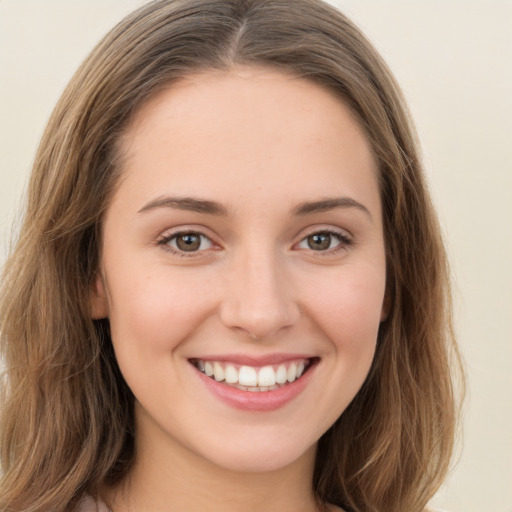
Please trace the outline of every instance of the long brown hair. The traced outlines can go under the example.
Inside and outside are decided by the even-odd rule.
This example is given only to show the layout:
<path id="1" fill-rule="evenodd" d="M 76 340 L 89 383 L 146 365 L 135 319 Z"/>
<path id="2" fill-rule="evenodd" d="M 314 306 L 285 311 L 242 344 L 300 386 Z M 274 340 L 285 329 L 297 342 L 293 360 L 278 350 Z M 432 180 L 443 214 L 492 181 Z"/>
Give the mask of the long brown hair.
<path id="1" fill-rule="evenodd" d="M 133 397 L 120 374 L 114 357 L 107 321 L 91 320 L 89 301 L 92 283 L 98 268 L 101 221 L 123 168 L 119 142 L 135 112 L 150 98 L 182 77 L 207 69 L 230 70 L 237 64 L 271 67 L 327 86 L 349 107 L 365 131 L 378 162 L 388 266 L 389 317 L 381 325 L 375 358 L 366 382 L 349 407 L 320 440 L 313 484 L 319 502 L 337 504 L 351 511 L 420 512 L 443 480 L 450 462 L 457 412 L 450 371 L 460 363 L 452 331 L 448 270 L 440 230 L 426 186 L 414 131 L 400 91 L 384 62 L 359 30 L 340 12 L 318 0 L 159 0 L 143 6 L 117 25 L 94 50 L 74 76 L 53 113 L 37 153 L 29 187 L 25 219 L 16 246 L 4 269 L 0 310 L 2 352 L 6 368 L 2 391 L 0 446 L 3 475 L 0 485 L 0 510 L 71 511 L 85 491 L 94 495 L 103 484 L 117 482 L 129 472 L 134 452 Z"/>

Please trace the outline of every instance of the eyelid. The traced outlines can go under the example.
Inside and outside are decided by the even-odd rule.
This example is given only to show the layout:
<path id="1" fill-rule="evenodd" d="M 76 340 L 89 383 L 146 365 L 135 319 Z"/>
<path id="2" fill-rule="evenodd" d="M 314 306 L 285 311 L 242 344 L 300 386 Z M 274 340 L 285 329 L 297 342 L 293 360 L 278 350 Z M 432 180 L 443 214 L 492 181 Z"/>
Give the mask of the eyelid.
<path id="1" fill-rule="evenodd" d="M 353 235 L 347 230 L 336 226 L 320 224 L 316 225 L 310 226 L 302 230 L 298 237 L 301 240 L 307 237 L 317 233 L 330 233 L 341 237 L 353 243 Z"/>
<path id="2" fill-rule="evenodd" d="M 307 228 L 301 233 L 299 241 L 293 245 L 295 248 L 309 237 L 318 234 L 328 234 L 333 236 L 341 242 L 334 247 L 329 249 L 314 251 L 316 250 L 305 248 L 299 248 L 299 250 L 307 251 L 318 257 L 327 256 L 338 252 L 339 251 L 346 249 L 354 244 L 353 236 L 346 230 L 338 227 L 317 225 Z"/>
<path id="3" fill-rule="evenodd" d="M 164 231 L 156 240 L 156 245 L 160 246 L 165 251 L 179 256 L 188 257 L 197 257 L 202 256 L 206 253 L 219 247 L 219 246 L 215 241 L 213 236 L 204 232 L 208 230 L 201 226 L 185 225 L 186 226 L 181 226 Z M 207 248 L 194 251 L 183 251 L 176 247 L 169 246 L 169 242 L 181 235 L 185 235 L 186 234 L 194 234 L 206 239 L 210 242 L 211 246 Z"/>
<path id="4" fill-rule="evenodd" d="M 160 246 L 167 252 L 181 256 L 188 257 L 195 257 L 204 256 L 208 251 L 220 249 L 220 245 L 215 241 L 215 237 L 208 233 L 210 230 L 202 226 L 192 225 L 185 225 L 169 229 L 163 232 L 156 240 L 156 245 Z M 345 249 L 354 244 L 353 235 L 343 228 L 335 227 L 331 225 L 315 225 L 307 228 L 302 231 L 299 239 L 293 246 L 294 249 L 308 237 L 317 234 L 328 234 L 333 236 L 341 242 L 334 247 L 329 249 L 316 251 L 312 249 L 299 249 L 312 253 L 316 256 L 320 257 L 329 255 Z M 211 243 L 211 247 L 188 252 L 170 246 L 169 241 L 180 235 L 193 233 L 205 238 Z"/>

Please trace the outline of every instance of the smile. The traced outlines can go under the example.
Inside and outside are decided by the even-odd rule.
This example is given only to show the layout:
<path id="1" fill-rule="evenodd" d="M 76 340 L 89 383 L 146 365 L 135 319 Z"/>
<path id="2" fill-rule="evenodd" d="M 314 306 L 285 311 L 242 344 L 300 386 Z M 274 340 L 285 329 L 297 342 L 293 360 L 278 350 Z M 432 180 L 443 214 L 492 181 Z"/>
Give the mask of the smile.
<path id="1" fill-rule="evenodd" d="M 275 391 L 296 381 L 304 374 L 312 363 L 312 359 L 301 358 L 303 359 L 291 360 L 279 364 L 271 365 L 267 365 L 259 367 L 246 365 L 239 365 L 220 361 L 196 359 L 191 362 L 199 371 L 211 379 L 228 386 L 234 388 L 244 391 L 255 392 L 264 392 Z"/>

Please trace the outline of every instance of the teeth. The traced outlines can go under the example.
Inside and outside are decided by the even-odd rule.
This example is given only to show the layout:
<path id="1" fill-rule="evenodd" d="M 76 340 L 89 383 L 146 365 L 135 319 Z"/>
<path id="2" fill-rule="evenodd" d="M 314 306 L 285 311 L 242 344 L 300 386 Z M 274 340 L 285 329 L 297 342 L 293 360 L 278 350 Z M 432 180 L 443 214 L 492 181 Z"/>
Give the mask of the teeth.
<path id="1" fill-rule="evenodd" d="M 297 367 L 295 363 L 293 361 L 287 371 L 287 379 L 290 383 L 297 379 Z"/>
<path id="2" fill-rule="evenodd" d="M 247 386 L 258 386 L 258 378 L 257 373 L 255 369 L 249 366 L 242 366 L 239 371 L 239 375 L 238 380 L 239 384 Z"/>
<path id="3" fill-rule="evenodd" d="M 271 386 L 275 385 L 276 381 L 276 374 L 271 366 L 265 366 L 259 370 L 258 375 L 258 386 Z"/>
<path id="4" fill-rule="evenodd" d="M 239 389 L 251 392 L 271 391 L 279 388 L 287 383 L 291 383 L 302 376 L 309 360 L 302 360 L 294 361 L 276 366 L 267 365 L 258 369 L 250 366 L 244 365 L 237 369 L 235 365 L 231 364 L 226 364 L 219 361 L 210 361 L 196 360 L 195 364 L 198 370 L 219 382 L 224 381 L 228 384 Z"/>
<path id="5" fill-rule="evenodd" d="M 204 373 L 209 377 L 213 376 L 214 372 L 213 365 L 209 362 L 205 362 L 204 365 Z"/>
<path id="6" fill-rule="evenodd" d="M 285 366 L 284 365 L 280 365 L 277 370 L 276 375 L 276 383 L 280 384 L 284 384 L 287 380 L 287 370 Z"/>
<path id="7" fill-rule="evenodd" d="M 224 370 L 220 364 L 221 363 L 215 362 L 213 368 L 214 374 L 213 374 L 216 381 L 220 381 L 224 380 Z"/>
<path id="8" fill-rule="evenodd" d="M 238 371 L 232 366 L 230 365 L 226 367 L 225 372 L 225 378 L 226 382 L 231 384 L 239 382 L 239 376 Z"/>

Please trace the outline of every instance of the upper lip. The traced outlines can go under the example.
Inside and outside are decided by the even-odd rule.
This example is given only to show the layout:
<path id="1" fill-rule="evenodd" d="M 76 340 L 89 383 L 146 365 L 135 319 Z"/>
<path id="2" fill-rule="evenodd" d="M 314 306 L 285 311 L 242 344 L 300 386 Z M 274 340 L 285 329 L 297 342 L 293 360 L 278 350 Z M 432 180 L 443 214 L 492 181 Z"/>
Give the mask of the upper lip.
<path id="1" fill-rule="evenodd" d="M 275 365 L 287 362 L 288 361 L 294 361 L 304 359 L 311 359 L 315 357 L 309 354 L 293 353 L 276 353 L 258 356 L 243 354 L 216 354 L 190 358 L 191 361 L 195 361 L 199 360 L 206 361 L 214 361 L 230 363 L 238 365 L 243 365 L 257 367 L 269 365 Z"/>

